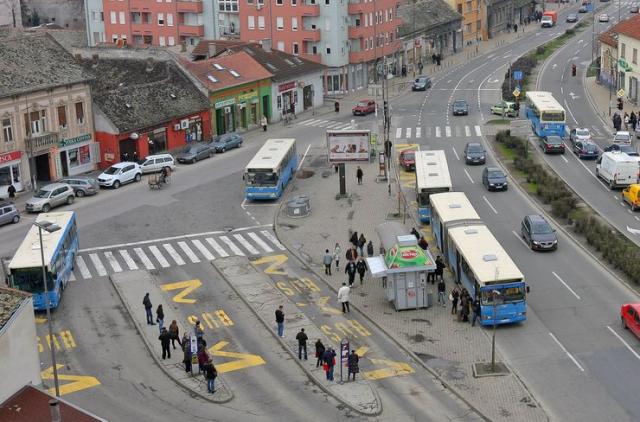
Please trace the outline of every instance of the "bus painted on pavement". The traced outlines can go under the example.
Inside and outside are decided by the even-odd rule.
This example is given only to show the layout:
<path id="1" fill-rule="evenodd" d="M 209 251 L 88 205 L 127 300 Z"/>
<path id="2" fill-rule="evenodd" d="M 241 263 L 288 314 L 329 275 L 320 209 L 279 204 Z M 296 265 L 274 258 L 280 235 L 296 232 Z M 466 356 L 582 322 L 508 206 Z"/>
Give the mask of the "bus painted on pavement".
<path id="1" fill-rule="evenodd" d="M 51 233 L 42 230 L 42 239 L 45 269 L 46 270 L 49 307 L 55 309 L 59 305 L 62 292 L 70 279 L 79 245 L 75 212 L 71 211 L 40 213 L 35 222 L 47 221 L 58 225 L 60 229 Z M 42 261 L 38 228 L 32 225 L 8 266 L 11 285 L 17 289 L 31 293 L 35 310 L 46 310 L 46 304 L 42 274 Z"/>
<path id="2" fill-rule="evenodd" d="M 448 230 L 453 227 L 463 225 L 476 224 L 481 223 L 480 217 L 475 210 L 466 195 L 462 192 L 449 192 L 445 193 L 433 194 L 430 196 L 431 210 L 431 226 L 438 248 L 442 251 L 446 251 L 448 246 Z"/>
<path id="3" fill-rule="evenodd" d="M 550 92 L 536 91 L 527 91 L 526 96 L 526 112 L 527 118 L 531 121 L 532 127 L 537 136 L 543 137 L 551 135 L 556 135 L 561 137 L 565 137 L 565 110 Z"/>
<path id="4" fill-rule="evenodd" d="M 452 187 L 451 179 L 444 150 L 432 150 L 430 151 L 416 151 L 415 158 L 416 195 L 418 207 L 418 215 L 421 222 L 425 223 L 429 223 L 431 219 L 431 207 L 429 199 L 430 195 L 433 194 L 451 191 Z"/>
<path id="5" fill-rule="evenodd" d="M 454 227 L 449 229 L 449 237 L 448 248 L 446 252 L 455 281 L 466 287 L 472 298 L 480 300 L 481 310 L 480 320 L 482 325 L 505 324 L 520 322 L 526 320 L 526 288 L 524 276 L 484 223 L 474 225 Z"/>
<path id="6" fill-rule="evenodd" d="M 298 162 L 295 139 L 289 138 L 283 139 L 268 139 L 256 154 L 246 167 L 244 176 L 245 184 L 245 197 L 249 200 L 270 200 L 279 198 L 287 185 L 296 169 Z"/>

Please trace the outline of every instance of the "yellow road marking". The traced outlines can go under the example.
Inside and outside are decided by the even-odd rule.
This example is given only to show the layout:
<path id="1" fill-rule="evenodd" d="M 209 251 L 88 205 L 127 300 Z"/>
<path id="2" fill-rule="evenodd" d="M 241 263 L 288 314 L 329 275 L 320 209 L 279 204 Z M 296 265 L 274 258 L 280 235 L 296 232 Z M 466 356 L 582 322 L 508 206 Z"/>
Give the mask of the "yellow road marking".
<path id="1" fill-rule="evenodd" d="M 209 329 L 217 328 L 220 326 L 219 325 L 215 320 L 212 314 L 208 312 L 203 312 L 201 315 L 203 320 L 205 324 Z M 200 320 L 195 316 L 194 317 L 193 315 L 188 317 L 189 322 L 193 325 L 195 326 L 196 321 Z"/>
<path id="2" fill-rule="evenodd" d="M 58 379 L 61 381 L 73 381 L 59 386 L 60 395 L 64 395 L 72 393 L 97 386 L 101 384 L 99 380 L 92 376 L 87 376 L 63 374 L 58 373 Z M 41 378 L 44 380 L 53 380 L 53 368 L 52 366 L 41 372 Z M 59 371 L 64 368 L 64 364 L 57 364 L 56 367 Z M 48 390 L 50 394 L 55 394 L 55 388 L 53 387 Z"/>
<path id="3" fill-rule="evenodd" d="M 160 286 L 163 291 L 169 291 L 173 290 L 182 289 L 182 291 L 177 294 L 173 297 L 173 301 L 179 303 L 185 303 L 192 304 L 196 302 L 196 299 L 188 298 L 184 297 L 191 293 L 202 285 L 202 282 L 198 279 L 192 279 L 194 280 L 189 280 L 171 283 L 167 283 Z"/>
<path id="4" fill-rule="evenodd" d="M 267 274 L 280 275 L 285 275 L 288 273 L 280 267 L 288 260 L 288 256 L 284 254 L 280 254 L 276 255 L 273 255 L 262 257 L 251 262 L 255 265 L 259 265 L 267 263 L 271 264 L 263 271 Z"/>
<path id="5" fill-rule="evenodd" d="M 73 337 L 73 336 L 69 330 L 64 330 L 60 332 L 60 336 L 62 340 L 65 347 L 65 348 L 69 349 L 74 348 L 76 347 L 76 343 Z"/>
<path id="6" fill-rule="evenodd" d="M 330 297 L 326 296 L 319 298 L 316 304 L 317 304 L 320 309 L 324 312 L 328 312 L 328 313 L 336 315 L 340 315 L 342 314 L 341 310 L 338 309 L 327 305 L 328 301 L 329 301 Z"/>
<path id="7" fill-rule="evenodd" d="M 233 321 L 228 317 L 224 310 L 218 310 L 217 309 L 216 314 L 224 326 L 230 326 L 234 325 Z"/>
<path id="8" fill-rule="evenodd" d="M 419 149 L 419 144 L 414 144 L 405 143 L 401 144 L 395 144 L 395 148 L 400 151 L 410 149 Z"/>
<path id="9" fill-rule="evenodd" d="M 369 359 L 374 364 L 387 366 L 384 368 L 363 372 L 363 378 L 370 380 L 378 380 L 396 376 L 410 375 L 416 371 L 407 363 L 381 359 Z"/>
<path id="10" fill-rule="evenodd" d="M 46 317 L 40 317 L 36 316 L 35 318 L 35 322 L 38 324 L 43 324 L 47 322 L 47 321 Z"/>
<path id="11" fill-rule="evenodd" d="M 221 350 L 230 343 L 226 341 L 221 341 L 210 347 L 209 351 L 213 356 L 217 356 L 231 358 L 236 358 L 236 360 L 215 365 L 218 372 L 223 373 L 230 372 L 254 366 L 262 365 L 266 363 L 262 357 L 258 355 L 243 353 L 225 351 Z"/>
<path id="12" fill-rule="evenodd" d="M 367 352 L 369 349 L 370 348 L 366 346 L 362 346 L 357 349 L 356 348 L 356 353 L 360 358 L 364 356 Z"/>
<path id="13" fill-rule="evenodd" d="M 307 304 L 302 302 L 296 302 L 296 306 L 301 307 L 307 306 Z"/>

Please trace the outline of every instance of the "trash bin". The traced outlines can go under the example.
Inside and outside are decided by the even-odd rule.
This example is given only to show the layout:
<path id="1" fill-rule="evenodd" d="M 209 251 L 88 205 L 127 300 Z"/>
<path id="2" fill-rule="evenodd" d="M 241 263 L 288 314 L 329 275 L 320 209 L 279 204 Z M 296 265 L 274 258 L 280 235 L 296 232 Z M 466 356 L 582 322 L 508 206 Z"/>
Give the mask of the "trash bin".
<path id="1" fill-rule="evenodd" d="M 334 104 L 334 109 L 337 114 L 340 110 L 340 105 L 338 101 L 335 101 Z"/>
<path id="2" fill-rule="evenodd" d="M 299 195 L 301 196 L 296 196 L 287 202 L 286 207 L 286 211 L 288 216 L 294 218 L 300 218 L 308 216 L 311 210 L 310 205 L 310 198 L 306 195 Z"/>

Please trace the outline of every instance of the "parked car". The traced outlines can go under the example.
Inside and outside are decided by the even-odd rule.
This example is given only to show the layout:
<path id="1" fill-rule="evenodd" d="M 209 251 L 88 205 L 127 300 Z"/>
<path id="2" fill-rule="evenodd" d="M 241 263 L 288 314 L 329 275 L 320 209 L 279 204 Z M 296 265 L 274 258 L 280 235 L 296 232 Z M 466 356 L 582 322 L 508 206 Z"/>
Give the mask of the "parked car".
<path id="1" fill-rule="evenodd" d="M 73 189 L 76 197 L 83 197 L 87 195 L 96 195 L 99 191 L 99 184 L 96 179 L 91 177 L 76 176 L 70 177 L 72 176 L 59 180 L 60 183 L 64 183 L 70 185 Z"/>
<path id="2" fill-rule="evenodd" d="M 352 109 L 353 115 L 367 115 L 371 113 L 374 113 L 376 108 L 376 104 L 374 100 L 370 99 L 365 99 L 359 101 Z"/>
<path id="3" fill-rule="evenodd" d="M 464 151 L 465 163 L 468 164 L 486 164 L 486 152 L 484 148 L 481 143 L 475 142 L 470 142 L 465 145 Z"/>
<path id="4" fill-rule="evenodd" d="M 609 22 L 609 18 L 608 15 L 603 13 L 599 15 L 599 22 L 603 23 L 608 22 Z"/>
<path id="5" fill-rule="evenodd" d="M 145 159 L 140 162 L 140 167 L 143 174 L 151 173 L 160 172 L 163 168 L 172 171 L 175 169 L 175 161 L 174 157 L 170 154 L 157 154 L 145 157 Z"/>
<path id="6" fill-rule="evenodd" d="M 191 144 L 184 147 L 181 152 L 176 155 L 176 158 L 179 163 L 190 163 L 192 164 L 203 159 L 212 157 L 215 151 L 208 145 L 204 144 Z"/>
<path id="7" fill-rule="evenodd" d="M 399 159 L 399 163 L 401 167 L 408 171 L 411 170 L 415 170 L 415 158 L 416 150 L 404 150 L 400 152 Z"/>
<path id="8" fill-rule="evenodd" d="M 582 5 L 578 10 L 579 13 L 588 13 L 588 9 L 586 5 Z"/>
<path id="9" fill-rule="evenodd" d="M 630 304 L 623 304 L 621 307 L 621 319 L 622 325 L 624 329 L 629 329 L 634 335 L 640 339 L 640 303 Z"/>
<path id="10" fill-rule="evenodd" d="M 455 100 L 453 103 L 452 108 L 452 112 L 454 116 L 459 115 L 468 115 L 468 105 L 466 101 L 464 100 Z"/>
<path id="11" fill-rule="evenodd" d="M 33 197 L 28 200 L 25 205 L 25 209 L 29 212 L 47 212 L 51 209 L 60 205 L 73 203 L 75 198 L 75 194 L 71 186 L 63 183 L 52 183 L 41 188 L 35 193 Z"/>
<path id="12" fill-rule="evenodd" d="M 624 201 L 628 203 L 631 207 L 631 211 L 636 211 L 640 206 L 640 184 L 635 183 L 630 185 L 623 189 L 622 193 Z"/>
<path id="13" fill-rule="evenodd" d="M 214 137 L 210 143 L 210 147 L 217 153 L 223 153 L 227 150 L 240 147 L 243 141 L 243 137 L 236 133 L 229 133 Z"/>
<path id="14" fill-rule="evenodd" d="M 555 230 L 550 225 L 541 215 L 525 215 L 521 225 L 521 234 L 523 238 L 532 250 L 557 250 L 558 242 Z"/>
<path id="15" fill-rule="evenodd" d="M 545 154 L 553 153 L 557 153 L 564 154 L 565 150 L 565 146 L 563 141 L 561 137 L 552 135 L 541 138 L 540 145 L 543 150 Z"/>
<path id="16" fill-rule="evenodd" d="M 587 141 L 591 140 L 591 135 L 589 129 L 583 128 L 575 128 L 570 131 L 570 136 L 569 136 L 572 147 L 575 142 L 580 141 Z"/>
<path id="17" fill-rule="evenodd" d="M 482 182 L 488 191 L 497 190 L 502 190 L 506 191 L 508 187 L 507 179 L 505 174 L 500 168 L 496 167 L 485 167 L 482 174 Z"/>
<path id="18" fill-rule="evenodd" d="M 3 225 L 11 223 L 18 223 L 20 220 L 20 214 L 18 210 L 14 204 L 10 202 L 0 202 L 0 225 Z"/>
<path id="19" fill-rule="evenodd" d="M 415 80 L 412 86 L 412 91 L 427 91 L 425 90 L 431 87 L 431 79 L 427 76 L 422 75 L 415 79 Z"/>
<path id="20" fill-rule="evenodd" d="M 578 21 L 578 17 L 576 13 L 570 13 L 566 18 L 566 22 L 573 23 Z"/>
<path id="21" fill-rule="evenodd" d="M 605 148 L 605 152 L 622 152 L 630 156 L 640 156 L 640 155 L 632 145 L 622 144 L 614 144 L 610 145 Z"/>
<path id="22" fill-rule="evenodd" d="M 573 151 L 580 159 L 589 158 L 597 159 L 599 156 L 599 151 L 598 146 L 594 143 L 590 141 L 578 141 L 573 144 Z"/>
<path id="23" fill-rule="evenodd" d="M 502 101 L 490 107 L 491 113 L 503 116 L 512 117 L 518 117 L 518 112 L 516 109 L 516 104 L 513 102 Z"/>
<path id="24" fill-rule="evenodd" d="M 135 181 L 136 182 L 140 182 L 142 174 L 139 164 L 132 162 L 128 162 L 124 162 L 116 163 L 107 169 L 98 176 L 98 182 L 101 187 L 112 187 L 117 190 L 121 185 Z"/>
<path id="25" fill-rule="evenodd" d="M 632 5 L 630 8 L 630 13 L 639 13 L 639 6 L 637 5 Z"/>
<path id="26" fill-rule="evenodd" d="M 625 144 L 630 145 L 631 143 L 631 136 L 629 132 L 627 131 L 619 131 L 614 135 L 613 142 L 615 144 Z"/>

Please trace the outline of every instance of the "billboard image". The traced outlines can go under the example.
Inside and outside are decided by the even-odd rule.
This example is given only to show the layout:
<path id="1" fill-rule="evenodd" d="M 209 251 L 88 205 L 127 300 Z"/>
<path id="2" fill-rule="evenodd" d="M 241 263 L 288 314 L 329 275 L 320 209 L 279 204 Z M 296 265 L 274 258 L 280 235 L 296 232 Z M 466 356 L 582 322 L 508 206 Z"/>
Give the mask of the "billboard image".
<path id="1" fill-rule="evenodd" d="M 369 130 L 329 130 L 327 133 L 328 158 L 330 163 L 346 162 L 353 161 L 368 161 L 370 149 L 370 137 L 371 135 Z"/>

